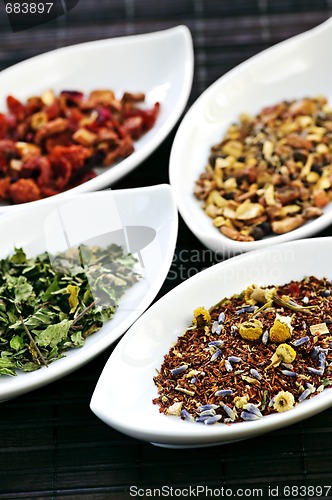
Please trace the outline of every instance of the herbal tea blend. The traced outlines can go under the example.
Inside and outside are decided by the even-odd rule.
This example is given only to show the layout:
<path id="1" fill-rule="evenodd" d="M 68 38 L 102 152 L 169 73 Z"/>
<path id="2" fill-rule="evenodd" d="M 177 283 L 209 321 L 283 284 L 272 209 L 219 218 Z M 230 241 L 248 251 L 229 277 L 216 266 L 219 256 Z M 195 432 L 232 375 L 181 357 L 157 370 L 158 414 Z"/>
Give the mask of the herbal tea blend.
<path id="1" fill-rule="evenodd" d="M 331 183 L 332 175 L 332 108 L 324 96 L 313 98 L 306 98 L 281 102 L 263 109 L 255 116 L 241 114 L 239 122 L 231 125 L 219 143 L 212 146 L 210 155 L 205 170 L 196 181 L 194 194 L 202 203 L 203 209 L 223 235 L 237 241 L 256 241 L 267 235 L 287 233 L 301 226 L 307 221 L 322 215 L 324 207 L 331 201 L 332 195 Z"/>
<path id="2" fill-rule="evenodd" d="M 78 248 L 72 248 L 51 258 L 46 252 L 34 258 L 28 258 L 22 248 L 16 248 L 14 254 L 0 261 L 0 375 L 16 375 L 17 369 L 27 372 L 35 370 L 62 357 L 68 349 L 82 347 L 87 337 L 100 329 L 105 321 L 110 320 L 115 313 L 120 300 L 125 291 L 140 279 L 139 275 L 132 270 L 137 260 L 131 254 L 125 255 L 121 247 L 113 244 L 105 248 L 82 245 Z"/>
<path id="3" fill-rule="evenodd" d="M 199 306 L 195 311 L 192 325 L 180 336 L 175 344 L 165 356 L 163 364 L 154 379 L 159 395 L 152 403 L 159 405 L 162 413 L 179 416 L 183 419 L 208 424 L 236 422 L 259 419 L 272 413 L 288 411 L 332 385 L 332 286 L 329 280 L 307 277 L 300 281 L 293 281 L 285 285 L 261 287 L 254 284 L 239 294 L 222 300 L 209 310 Z"/>
<path id="4" fill-rule="evenodd" d="M 23 103 L 11 94 L 6 97 L 8 113 L 0 113 L 0 162 L 1 168 L 0 191 L 0 199 L 16 204 L 34 201 L 63 192 L 96 177 L 96 165 L 108 167 L 133 153 L 136 141 L 153 127 L 158 117 L 160 105 L 157 101 L 150 109 L 143 109 L 141 105 L 145 102 L 145 94 L 141 92 L 135 93 L 125 92 L 118 99 L 112 89 L 96 89 L 86 94 L 76 89 L 56 93 L 49 89 L 39 96 L 31 96 Z"/>

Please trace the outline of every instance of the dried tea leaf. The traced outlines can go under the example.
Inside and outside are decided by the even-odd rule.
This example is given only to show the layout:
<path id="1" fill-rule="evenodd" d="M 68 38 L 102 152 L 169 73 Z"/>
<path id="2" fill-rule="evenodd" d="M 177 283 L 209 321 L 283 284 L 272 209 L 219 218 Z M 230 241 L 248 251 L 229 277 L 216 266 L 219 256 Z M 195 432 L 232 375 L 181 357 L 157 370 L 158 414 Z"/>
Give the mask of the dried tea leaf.
<path id="1" fill-rule="evenodd" d="M 22 248 L 15 248 L 14 254 L 0 261 L 0 375 L 16 375 L 17 369 L 27 372 L 35 370 L 63 356 L 68 349 L 82 347 L 87 337 L 100 329 L 104 322 L 112 318 L 125 291 L 141 278 L 133 269 L 137 261 L 133 255 L 124 255 L 122 248 L 113 244 L 105 248 L 95 246 L 91 247 L 84 245 L 51 257 L 45 252 L 34 258 L 28 258 Z"/>

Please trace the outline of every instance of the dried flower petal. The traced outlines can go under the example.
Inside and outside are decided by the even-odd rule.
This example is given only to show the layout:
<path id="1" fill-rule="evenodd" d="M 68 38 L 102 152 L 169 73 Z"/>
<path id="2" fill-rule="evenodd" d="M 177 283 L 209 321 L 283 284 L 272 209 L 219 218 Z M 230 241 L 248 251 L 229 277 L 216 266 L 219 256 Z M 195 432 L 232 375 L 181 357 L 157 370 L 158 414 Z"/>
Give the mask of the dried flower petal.
<path id="1" fill-rule="evenodd" d="M 183 403 L 184 402 L 176 402 L 167 408 L 167 409 L 166 413 L 169 415 L 180 416 L 181 414 Z"/>
<path id="2" fill-rule="evenodd" d="M 242 411 L 240 416 L 241 416 L 242 419 L 246 421 L 252 421 L 259 420 L 261 417 L 253 413 L 246 411 Z"/>
<path id="3" fill-rule="evenodd" d="M 227 414 L 230 418 L 232 422 L 233 421 L 236 420 L 237 416 L 236 412 L 231 408 L 227 405 L 226 404 L 222 404 L 222 408 Z"/>
<path id="4" fill-rule="evenodd" d="M 172 376 L 176 376 L 180 374 L 181 374 L 188 369 L 188 365 L 186 363 L 175 368 L 170 371 Z"/>
<path id="5" fill-rule="evenodd" d="M 249 396 L 247 393 L 246 395 L 239 397 L 241 396 L 236 396 L 233 401 L 234 405 L 239 409 L 243 409 L 245 404 L 247 404 L 249 400 Z"/>
<path id="6" fill-rule="evenodd" d="M 299 397 L 298 400 L 300 402 L 304 401 L 311 393 L 311 390 L 308 388 L 304 390 Z"/>
<path id="7" fill-rule="evenodd" d="M 303 345 L 303 344 L 308 342 L 309 341 L 309 337 L 307 336 L 303 337 L 301 337 L 301 338 L 294 341 L 293 344 L 293 345 L 297 347 L 298 346 Z"/>
<path id="8" fill-rule="evenodd" d="M 219 397 L 220 396 L 228 396 L 233 394 L 233 390 L 229 389 L 225 389 L 223 390 L 219 390 L 215 392 L 215 396 Z"/>
<path id="9" fill-rule="evenodd" d="M 255 405 L 251 403 L 248 403 L 244 405 L 243 408 L 247 411 L 254 414 L 260 418 L 263 416 L 259 409 Z"/>
<path id="10" fill-rule="evenodd" d="M 218 414 L 213 416 L 208 417 L 204 420 L 204 424 L 207 425 L 212 425 L 217 423 L 222 417 L 222 416 Z"/>
<path id="11" fill-rule="evenodd" d="M 186 410 L 185 409 L 181 410 L 181 418 L 187 421 L 193 422 L 195 421 L 194 417 Z"/>
<path id="12" fill-rule="evenodd" d="M 220 349 L 218 350 L 211 356 L 210 361 L 211 362 L 215 361 L 221 354 L 222 352 Z"/>

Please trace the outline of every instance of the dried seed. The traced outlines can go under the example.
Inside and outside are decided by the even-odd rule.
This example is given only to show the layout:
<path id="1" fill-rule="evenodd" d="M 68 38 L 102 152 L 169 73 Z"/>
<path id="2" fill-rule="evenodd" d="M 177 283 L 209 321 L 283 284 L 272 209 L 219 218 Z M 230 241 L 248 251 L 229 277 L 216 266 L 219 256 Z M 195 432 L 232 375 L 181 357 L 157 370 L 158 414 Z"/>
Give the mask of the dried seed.
<path id="1" fill-rule="evenodd" d="M 206 420 L 212 417 L 206 416 L 199 416 L 195 418 L 195 422 L 200 423 L 205 423 Z"/>
<path id="2" fill-rule="evenodd" d="M 255 312 L 258 308 L 257 306 L 245 306 L 247 307 L 243 307 L 236 311 L 236 314 L 241 315 L 239 314 L 251 313 Z"/>
<path id="3" fill-rule="evenodd" d="M 262 336 L 262 341 L 264 344 L 268 344 L 267 343 L 269 339 L 269 331 L 267 330 L 265 330 Z"/>
<path id="4" fill-rule="evenodd" d="M 263 416 L 259 409 L 253 404 L 252 403 L 248 403 L 243 406 L 243 407 L 246 411 L 254 414 L 260 418 Z"/>
<path id="5" fill-rule="evenodd" d="M 314 374 L 321 376 L 324 374 L 324 369 L 317 369 L 312 367 L 308 367 L 308 371 L 309 371 Z"/>
<path id="6" fill-rule="evenodd" d="M 211 328 L 211 332 L 214 333 L 215 333 L 219 326 L 219 322 L 218 321 L 214 321 Z"/>

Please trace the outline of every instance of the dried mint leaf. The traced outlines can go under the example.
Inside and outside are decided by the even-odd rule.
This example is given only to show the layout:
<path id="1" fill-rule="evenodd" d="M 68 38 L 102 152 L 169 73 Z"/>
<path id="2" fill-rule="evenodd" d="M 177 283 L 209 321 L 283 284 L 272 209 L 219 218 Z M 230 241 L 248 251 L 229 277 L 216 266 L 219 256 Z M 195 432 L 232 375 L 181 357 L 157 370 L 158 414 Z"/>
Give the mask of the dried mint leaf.
<path id="1" fill-rule="evenodd" d="M 105 247 L 83 245 L 54 256 L 45 252 L 33 258 L 28 258 L 23 248 L 15 248 L 13 254 L 0 261 L 0 375 L 16 375 L 18 369 L 27 373 L 64 356 L 68 349 L 82 347 L 87 337 L 100 329 L 104 323 L 112 318 L 125 291 L 136 283 L 141 277 L 133 270 L 137 260 L 132 254 L 125 255 L 122 248 L 113 244 Z"/>

